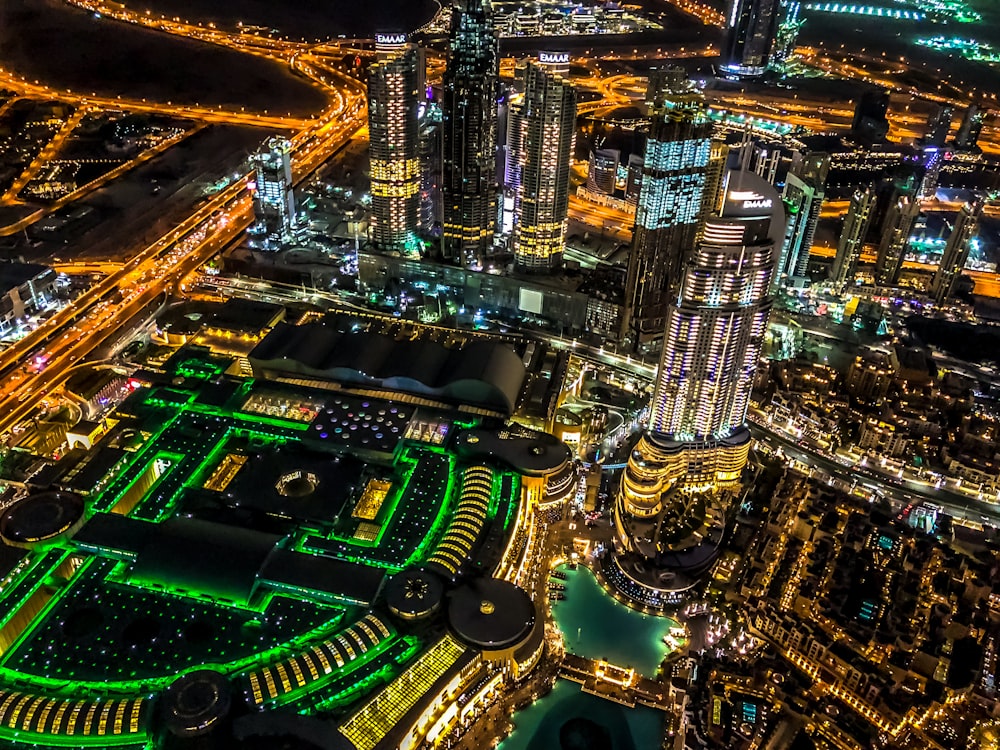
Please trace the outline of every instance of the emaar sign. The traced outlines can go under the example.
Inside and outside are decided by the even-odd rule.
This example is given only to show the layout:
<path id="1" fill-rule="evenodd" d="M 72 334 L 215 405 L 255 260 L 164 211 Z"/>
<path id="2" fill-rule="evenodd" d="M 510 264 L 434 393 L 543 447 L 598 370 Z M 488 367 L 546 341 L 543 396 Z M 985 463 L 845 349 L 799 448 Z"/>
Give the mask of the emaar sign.
<path id="1" fill-rule="evenodd" d="M 543 52 L 539 52 L 538 59 L 541 64 L 568 64 L 569 62 L 570 56 L 568 52 L 563 53 L 547 52 L 541 51 Z"/>
<path id="2" fill-rule="evenodd" d="M 390 46 L 401 45 L 406 44 L 407 40 L 406 34 L 377 34 L 375 38 L 376 40 L 376 44 Z"/>

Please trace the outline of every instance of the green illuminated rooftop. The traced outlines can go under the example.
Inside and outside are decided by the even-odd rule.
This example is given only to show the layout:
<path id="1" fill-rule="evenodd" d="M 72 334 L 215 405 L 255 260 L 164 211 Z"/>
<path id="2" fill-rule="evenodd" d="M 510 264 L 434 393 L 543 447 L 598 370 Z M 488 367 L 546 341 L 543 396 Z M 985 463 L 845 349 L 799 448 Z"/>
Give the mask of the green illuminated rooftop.
<path id="1" fill-rule="evenodd" d="M 159 747 L 167 736 L 184 737 L 212 731 L 256 732 L 269 718 L 312 717 L 334 730 L 348 720 L 366 747 L 378 744 L 366 731 L 368 703 L 410 667 L 425 670 L 448 635 L 443 617 L 403 622 L 385 604 L 386 579 L 401 571 L 422 566 L 445 583 L 495 568 L 517 515 L 522 477 L 510 467 L 457 443 L 472 428 L 482 440 L 501 425 L 485 424 L 451 411 L 380 394 L 316 389 L 231 377 L 227 361 L 191 347 L 170 358 L 162 369 L 136 373 L 140 387 L 110 416 L 108 433 L 84 455 L 74 452 L 46 472 L 46 487 L 28 485 L 19 504 L 46 492 L 44 506 L 66 515 L 60 522 L 21 528 L 34 513 L 13 514 L 5 528 L 0 570 L 0 746 Z M 189 712 L 176 707 L 193 696 L 215 696 Z M 454 663 L 464 647 L 448 639 L 451 651 L 443 669 Z"/>

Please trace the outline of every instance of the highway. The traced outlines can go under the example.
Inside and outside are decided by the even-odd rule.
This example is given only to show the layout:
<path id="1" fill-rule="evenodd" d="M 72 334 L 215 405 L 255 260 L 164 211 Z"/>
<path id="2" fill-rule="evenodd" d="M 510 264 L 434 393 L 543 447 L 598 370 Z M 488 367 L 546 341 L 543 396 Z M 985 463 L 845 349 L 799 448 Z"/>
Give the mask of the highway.
<path id="1" fill-rule="evenodd" d="M 39 401 L 66 377 L 66 371 L 114 335 L 127 321 L 175 287 L 176 283 L 238 237 L 252 221 L 252 204 L 247 188 L 250 175 L 246 175 L 213 197 L 167 234 L 140 250 L 124 264 L 16 344 L 0 353 L 0 435 L 28 417 Z M 365 92 L 360 82 L 328 70 L 326 75 L 339 78 L 342 87 L 331 108 L 291 138 L 294 181 L 304 179 L 344 145 L 366 121 Z"/>

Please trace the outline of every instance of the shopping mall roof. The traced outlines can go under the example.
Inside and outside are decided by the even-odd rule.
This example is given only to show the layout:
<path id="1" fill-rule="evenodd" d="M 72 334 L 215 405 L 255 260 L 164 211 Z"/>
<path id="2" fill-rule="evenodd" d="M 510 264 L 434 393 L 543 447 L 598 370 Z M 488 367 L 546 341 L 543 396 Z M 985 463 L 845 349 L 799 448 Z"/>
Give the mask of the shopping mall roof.
<path id="1" fill-rule="evenodd" d="M 515 352 L 501 343 L 485 340 L 473 341 L 460 348 L 448 348 L 437 342 L 422 340 L 397 341 L 384 334 L 368 332 L 343 332 L 323 323 L 311 323 L 297 326 L 280 323 L 250 352 L 249 359 L 257 378 L 273 374 L 280 377 L 297 376 L 364 386 L 374 386 L 512 413 L 525 376 L 524 366 Z"/>

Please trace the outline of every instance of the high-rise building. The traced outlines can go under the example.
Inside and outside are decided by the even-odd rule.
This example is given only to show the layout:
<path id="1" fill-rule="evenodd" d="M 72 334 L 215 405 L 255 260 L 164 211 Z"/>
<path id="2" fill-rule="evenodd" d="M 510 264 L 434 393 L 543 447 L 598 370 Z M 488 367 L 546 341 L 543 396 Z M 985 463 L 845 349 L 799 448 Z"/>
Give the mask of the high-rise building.
<path id="1" fill-rule="evenodd" d="M 496 178 L 498 94 L 498 44 L 489 0 L 460 0 L 453 4 L 449 55 L 443 81 L 443 151 L 442 188 L 443 210 L 442 244 L 444 256 L 468 268 L 479 268 L 491 250 L 496 228 L 498 187 Z"/>
<path id="2" fill-rule="evenodd" d="M 971 150 L 977 147 L 978 139 L 984 123 L 986 113 L 973 103 L 965 112 L 955 140 L 956 147 L 963 150 Z"/>
<path id="3" fill-rule="evenodd" d="M 835 289 L 842 289 L 853 281 L 867 234 L 872 222 L 876 200 L 874 186 L 870 185 L 864 188 L 856 190 L 852 196 L 847 216 L 838 241 L 837 250 L 831 276 Z"/>
<path id="4" fill-rule="evenodd" d="M 606 195 L 613 195 L 615 191 L 618 167 L 620 159 L 620 151 L 616 149 L 597 149 L 590 152 L 587 181 L 586 186 L 589 191 Z"/>
<path id="5" fill-rule="evenodd" d="M 761 77 L 767 70 L 775 40 L 779 17 L 779 0 L 729 0 L 726 35 L 723 42 L 720 66 L 724 75 L 741 78 Z"/>
<path id="6" fill-rule="evenodd" d="M 625 201 L 633 208 L 637 206 L 641 192 L 643 159 L 643 155 L 634 153 L 629 155 L 627 170 L 627 175 L 625 193 Z"/>
<path id="7" fill-rule="evenodd" d="M 291 161 L 292 144 L 288 139 L 273 136 L 265 143 L 264 148 L 251 157 L 255 174 L 251 188 L 256 222 L 251 231 L 251 236 L 261 238 L 259 243 L 264 249 L 276 250 L 291 237 L 296 227 L 296 212 L 292 184 Z"/>
<path id="8" fill-rule="evenodd" d="M 419 251 L 418 229 L 420 225 L 421 187 L 421 150 L 419 116 L 424 98 L 424 68 L 423 57 L 416 45 L 408 44 L 404 34 L 379 34 L 376 39 L 377 61 L 370 67 L 368 79 L 369 130 L 370 134 L 371 208 L 370 238 L 377 249 L 413 254 Z"/>
<path id="9" fill-rule="evenodd" d="M 782 197 L 788 218 L 784 241 L 775 276 L 776 284 L 783 278 L 806 278 L 811 249 L 825 194 L 825 187 L 831 161 L 827 154 L 818 152 L 804 156 L 796 151 L 783 190 Z"/>
<path id="10" fill-rule="evenodd" d="M 775 46 L 772 63 L 776 69 L 783 71 L 787 62 L 794 52 L 799 32 L 804 24 L 804 20 L 801 16 L 801 0 L 781 0 L 780 22 L 777 29 Z"/>
<path id="11" fill-rule="evenodd" d="M 512 241 L 516 267 L 522 271 L 546 272 L 561 266 L 567 218 L 570 173 L 575 134 L 576 110 L 576 92 L 571 83 L 557 72 L 568 60 L 568 55 L 541 52 L 538 63 L 527 62 L 518 67 L 515 88 L 510 103 L 508 141 L 512 170 L 511 175 L 514 199 L 514 223 Z"/>
<path id="12" fill-rule="evenodd" d="M 712 123 L 706 118 L 704 100 L 701 93 L 689 87 L 682 91 L 675 91 L 653 115 L 647 140 L 626 282 L 626 304 L 622 336 L 630 331 L 635 345 L 662 336 L 670 288 L 677 284 L 682 256 L 693 244 L 699 219 L 703 216 L 702 202 L 711 150 Z"/>
<path id="13" fill-rule="evenodd" d="M 926 146 L 923 150 L 923 163 L 924 171 L 919 190 L 919 198 L 926 200 L 933 199 L 936 195 L 942 169 L 946 160 L 951 158 L 950 151 L 934 146 Z"/>
<path id="14" fill-rule="evenodd" d="M 876 90 L 864 91 L 856 103 L 851 130 L 851 137 L 858 141 L 869 143 L 884 141 L 889 127 L 887 116 L 890 99 L 888 91 Z"/>
<path id="15" fill-rule="evenodd" d="M 732 171 L 727 174 L 722 210 L 707 217 L 699 240 L 685 264 L 676 299 L 668 309 L 665 338 L 651 403 L 648 429 L 629 457 L 614 510 L 618 549 L 662 560 L 671 557 L 681 559 L 684 551 L 703 546 L 707 539 L 720 539 L 708 526 L 724 525 L 723 495 L 713 491 L 737 484 L 748 457 L 751 436 L 745 424 L 753 378 L 760 354 L 771 306 L 770 289 L 785 226 L 781 200 L 772 186 L 753 172 Z M 689 562 L 698 569 L 713 558 L 718 546 L 693 555 Z M 699 501 L 690 493 L 704 493 Z"/>
<path id="16" fill-rule="evenodd" d="M 954 113 L 954 109 L 952 106 L 942 105 L 935 110 L 928 119 L 928 126 L 925 141 L 927 145 L 941 147 L 945 145 L 947 138 L 949 134 Z"/>
<path id="17" fill-rule="evenodd" d="M 903 194 L 898 196 L 887 212 L 879 244 L 875 276 L 877 283 L 881 285 L 894 285 L 898 282 L 912 230 L 920 212 L 920 203 L 910 194 Z"/>
<path id="18" fill-rule="evenodd" d="M 934 275 L 931 283 L 930 294 L 938 305 L 942 304 L 954 294 L 956 282 L 965 268 L 973 239 L 977 231 L 983 203 L 978 200 L 972 203 L 966 203 L 959 213 L 944 250 L 940 264 Z"/>

